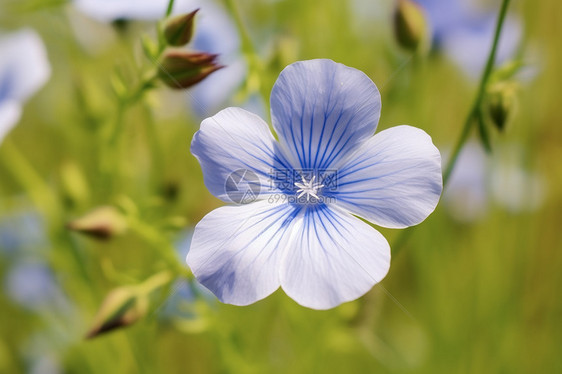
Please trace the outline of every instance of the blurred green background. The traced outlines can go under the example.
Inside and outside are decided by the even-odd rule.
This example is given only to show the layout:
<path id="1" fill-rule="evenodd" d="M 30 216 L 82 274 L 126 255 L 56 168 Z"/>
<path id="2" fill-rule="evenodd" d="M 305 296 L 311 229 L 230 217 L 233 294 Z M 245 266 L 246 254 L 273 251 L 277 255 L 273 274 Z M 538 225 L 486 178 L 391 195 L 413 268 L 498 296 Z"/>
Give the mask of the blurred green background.
<path id="1" fill-rule="evenodd" d="M 506 132 L 491 131 L 494 152 L 515 143 L 523 150 L 519 165 L 540 175 L 545 186 L 542 203 L 530 210 L 506 209 L 490 199 L 485 215 L 469 221 L 455 220 L 442 203 L 426 221 L 410 232 L 393 259 L 389 275 L 362 298 L 327 311 L 306 310 L 280 291 L 248 307 L 225 306 L 180 273 L 177 281 L 152 296 L 148 313 L 134 325 L 85 340 L 106 294 L 117 287 L 137 284 L 157 273 L 183 265 L 191 229 L 204 215 L 222 204 L 205 189 L 199 164 L 189 152 L 190 141 L 202 118 L 189 107 L 189 92 L 180 92 L 159 85 L 133 104 L 120 109 L 115 92 L 116 75 L 129 90 L 152 65 L 142 54 L 140 36 L 155 35 L 156 22 L 130 22 L 118 25 L 95 23 L 60 1 L 0 1 L 0 29 L 4 32 L 32 26 L 44 40 L 53 72 L 46 86 L 26 103 L 23 118 L 0 146 L 0 367 L 2 373 L 454 373 L 562 373 L 562 247 L 560 231 L 562 220 L 562 135 L 559 87 L 562 80 L 562 52 L 560 45 L 562 4 L 558 0 L 513 1 L 509 11 L 522 19 L 524 62 L 534 64 L 534 76 L 521 82 L 512 119 Z M 329 58 L 364 71 L 380 88 L 383 106 L 379 129 L 407 123 L 425 129 L 442 152 L 453 147 L 475 96 L 477 83 L 436 50 L 423 57 L 400 49 L 393 36 L 392 1 L 377 1 L 357 12 L 359 3 L 333 0 L 242 0 L 234 2 L 254 48 L 249 60 L 249 78 L 232 97 L 231 104 L 241 106 L 250 95 L 262 95 L 265 102 L 280 70 L 297 59 Z M 134 218 L 125 234 L 101 241 L 67 230 L 67 224 L 97 207 L 109 205 Z M 99 161 L 105 157 L 99 130 L 118 119 L 123 131 L 109 179 Z M 399 230 L 380 229 L 393 246 L 401 235 Z M 78 39 L 78 32 L 95 35 L 95 47 Z"/>

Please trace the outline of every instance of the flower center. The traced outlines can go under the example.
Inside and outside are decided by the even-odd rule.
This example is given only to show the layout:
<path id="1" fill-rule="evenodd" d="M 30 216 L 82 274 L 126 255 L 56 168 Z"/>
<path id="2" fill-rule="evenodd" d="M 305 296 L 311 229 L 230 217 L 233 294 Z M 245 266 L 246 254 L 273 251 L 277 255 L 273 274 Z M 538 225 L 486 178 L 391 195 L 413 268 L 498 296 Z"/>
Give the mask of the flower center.
<path id="1" fill-rule="evenodd" d="M 294 184 L 298 189 L 296 192 L 299 199 L 306 195 L 306 202 L 310 202 L 311 197 L 319 201 L 318 192 L 320 188 L 324 187 L 324 185 L 320 183 L 314 183 L 315 177 L 314 175 L 308 182 L 302 175 L 302 183 L 296 182 Z"/>

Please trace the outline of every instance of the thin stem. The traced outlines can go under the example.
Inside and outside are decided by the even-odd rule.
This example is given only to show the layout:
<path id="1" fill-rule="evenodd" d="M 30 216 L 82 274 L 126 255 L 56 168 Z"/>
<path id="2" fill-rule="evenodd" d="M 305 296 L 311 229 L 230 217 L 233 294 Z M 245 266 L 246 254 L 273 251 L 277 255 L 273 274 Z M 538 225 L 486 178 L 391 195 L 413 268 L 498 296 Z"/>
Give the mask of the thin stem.
<path id="1" fill-rule="evenodd" d="M 161 187 L 158 183 L 162 183 L 162 179 L 164 171 L 164 154 L 156 124 L 148 104 L 144 103 L 143 107 L 146 117 L 146 124 L 147 136 L 151 152 L 152 159 L 151 172 L 152 174 L 151 179 L 154 183 L 155 188 L 157 189 Z"/>
<path id="2" fill-rule="evenodd" d="M 43 179 L 24 155 L 18 149 L 12 142 L 8 140 L 3 145 L 5 164 L 8 169 L 17 182 L 28 192 L 33 202 L 36 206 L 45 216 L 50 215 L 53 220 L 56 220 L 60 215 L 58 204 L 50 187 Z"/>
<path id="3" fill-rule="evenodd" d="M 193 275 L 185 266 L 181 265 L 177 258 L 174 246 L 170 242 L 160 231 L 147 223 L 135 218 L 130 218 L 129 223 L 129 229 L 140 237 L 147 243 L 148 243 L 150 248 L 156 251 L 157 256 L 163 259 L 168 266 L 168 270 L 172 271 L 176 275 L 181 276 L 187 279 L 192 279 Z"/>
<path id="4" fill-rule="evenodd" d="M 449 179 L 461 150 L 469 135 L 472 125 L 479 114 L 488 81 L 492 72 L 496 55 L 502 28 L 510 1 L 511 0 L 503 0 L 497 21 L 493 43 L 480 83 L 477 95 L 465 122 L 463 129 L 454 149 L 443 175 L 444 187 Z"/>
<path id="5" fill-rule="evenodd" d="M 169 271 L 165 270 L 154 275 L 149 278 L 143 282 L 140 286 L 144 293 L 149 294 L 153 292 L 159 288 L 168 284 L 172 282 L 175 278 L 175 274 Z"/>
<path id="6" fill-rule="evenodd" d="M 248 63 L 249 67 L 249 71 L 246 83 L 246 92 L 259 92 L 266 103 L 268 100 L 268 92 L 264 91 L 265 87 L 261 83 L 261 79 L 263 67 L 259 56 L 251 39 L 248 31 L 244 24 L 235 0 L 225 0 L 225 3 L 229 11 L 235 22 L 236 27 L 241 40 L 241 44 L 242 52 Z"/>
<path id="7" fill-rule="evenodd" d="M 29 195 L 33 203 L 44 217 L 47 224 L 47 228 L 54 242 L 67 245 L 81 275 L 87 283 L 91 280 L 83 258 L 78 248 L 71 241 L 65 228 L 60 223 L 64 221 L 63 213 L 55 193 L 34 168 L 30 161 L 25 157 L 11 141 L 6 141 L 3 145 L 3 149 L 6 166 L 14 178 Z M 58 260 L 64 257 L 56 255 L 53 257 Z"/>
<path id="8" fill-rule="evenodd" d="M 173 10 L 174 0 L 170 0 L 168 4 L 167 11 L 166 10 L 166 15 L 165 15 L 166 17 L 170 16 Z"/>
<path id="9" fill-rule="evenodd" d="M 105 179 L 104 185 L 110 193 L 114 193 L 113 187 L 117 184 L 115 178 L 121 175 L 122 168 L 121 161 L 122 160 L 120 147 L 120 143 L 124 129 L 125 115 L 128 109 L 136 104 L 142 99 L 144 95 L 153 85 L 157 78 L 157 74 L 151 74 L 145 76 L 134 89 L 124 97 L 119 98 L 115 117 L 115 121 L 110 129 L 110 132 L 105 141 L 105 151 L 102 157 L 102 162 L 101 169 Z"/>
<path id="10" fill-rule="evenodd" d="M 479 86 L 474 102 L 466 118 L 460 135 L 456 143 L 450 159 L 443 174 L 443 188 L 447 186 L 451 175 L 460 153 L 469 136 L 473 124 L 481 115 L 481 108 L 485 93 L 486 87 L 492 72 L 502 29 L 510 0 L 503 0 L 497 21 L 493 42 Z M 413 228 L 404 229 L 397 237 L 393 249 L 393 255 L 397 254 L 407 241 Z"/>
<path id="11" fill-rule="evenodd" d="M 240 13 L 237 8 L 237 6 L 234 0 L 225 0 L 226 5 L 231 14 L 234 19 L 238 32 L 241 38 L 242 44 L 242 48 L 245 53 L 254 53 L 254 47 L 248 32 L 242 20 Z"/>

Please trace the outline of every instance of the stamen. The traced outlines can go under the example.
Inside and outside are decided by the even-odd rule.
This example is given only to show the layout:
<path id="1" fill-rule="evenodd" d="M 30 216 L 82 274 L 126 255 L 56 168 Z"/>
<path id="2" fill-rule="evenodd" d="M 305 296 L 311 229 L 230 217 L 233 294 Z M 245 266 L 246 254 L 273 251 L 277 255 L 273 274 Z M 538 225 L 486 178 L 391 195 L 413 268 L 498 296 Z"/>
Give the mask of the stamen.
<path id="1" fill-rule="evenodd" d="M 313 176 L 310 181 L 307 182 L 303 175 L 302 177 L 301 175 L 302 183 L 295 182 L 295 186 L 298 188 L 297 192 L 299 200 L 302 196 L 306 195 L 307 202 L 311 202 L 310 201 L 311 196 L 319 201 L 318 192 L 320 188 L 324 187 L 324 185 L 319 183 L 314 184 L 315 177 L 317 176 Z"/>

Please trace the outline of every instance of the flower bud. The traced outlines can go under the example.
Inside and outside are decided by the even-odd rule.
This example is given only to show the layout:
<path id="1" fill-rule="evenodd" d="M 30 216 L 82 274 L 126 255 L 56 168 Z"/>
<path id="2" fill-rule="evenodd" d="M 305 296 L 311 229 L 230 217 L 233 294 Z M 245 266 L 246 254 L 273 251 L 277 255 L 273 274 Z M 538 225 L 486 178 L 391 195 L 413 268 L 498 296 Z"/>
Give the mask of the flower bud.
<path id="1" fill-rule="evenodd" d="M 113 290 L 107 295 L 100 308 L 94 320 L 93 326 L 85 337 L 92 338 L 104 333 L 133 324 L 145 316 L 149 310 L 152 293 L 168 285 L 174 280 L 174 275 L 168 271 L 163 271 L 154 275 L 137 285 L 131 286 L 120 287 Z"/>
<path id="2" fill-rule="evenodd" d="M 147 296 L 141 293 L 134 287 L 121 287 L 113 290 L 107 295 L 100 308 L 94 320 L 93 326 L 86 336 L 89 339 L 118 328 L 125 327 L 132 324 L 147 314 L 149 304 Z"/>
<path id="3" fill-rule="evenodd" d="M 216 62 L 218 55 L 201 52 L 193 52 L 185 50 L 173 49 L 165 52 L 160 64 L 158 74 L 160 79 L 169 87 L 177 89 L 188 88 L 198 83 L 214 72 L 224 67 Z"/>
<path id="4" fill-rule="evenodd" d="M 125 232 L 127 228 L 127 221 L 120 211 L 113 207 L 109 206 L 102 206 L 90 212 L 84 216 L 73 221 L 66 226 L 71 230 L 75 231 L 100 239 L 108 239 Z"/>
<path id="5" fill-rule="evenodd" d="M 196 10 L 190 13 L 177 16 L 170 18 L 165 21 L 164 28 L 164 37 L 168 45 L 175 46 L 182 46 L 188 43 L 191 39 L 193 35 L 194 23 L 194 18 L 195 14 L 200 10 L 196 8 Z"/>
<path id="6" fill-rule="evenodd" d="M 398 0 L 394 15 L 394 30 L 397 41 L 405 49 L 413 51 L 420 51 L 428 48 L 429 34 L 428 26 L 424 12 L 421 6 L 412 0 Z"/>
<path id="7" fill-rule="evenodd" d="M 70 207 L 79 207 L 88 201 L 90 194 L 87 182 L 82 172 L 76 163 L 68 160 L 67 162 L 63 163 L 60 169 L 60 177 L 64 200 Z"/>
<path id="8" fill-rule="evenodd" d="M 504 131 L 514 110 L 516 102 L 516 88 L 514 83 L 505 82 L 501 82 L 492 85 L 488 90 L 486 98 L 486 107 L 488 115 L 491 121 L 498 130 Z"/>

